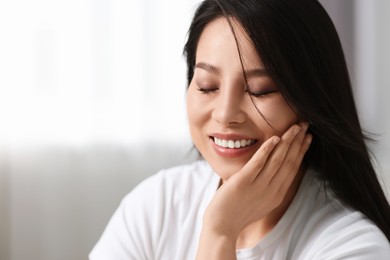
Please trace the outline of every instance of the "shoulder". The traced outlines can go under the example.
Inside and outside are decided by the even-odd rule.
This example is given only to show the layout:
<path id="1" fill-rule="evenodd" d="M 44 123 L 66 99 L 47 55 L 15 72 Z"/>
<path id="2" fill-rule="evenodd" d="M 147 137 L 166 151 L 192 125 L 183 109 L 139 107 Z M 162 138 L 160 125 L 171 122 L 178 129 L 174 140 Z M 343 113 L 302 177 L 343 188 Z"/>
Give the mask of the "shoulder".
<path id="1" fill-rule="evenodd" d="M 339 217 L 333 222 L 324 227 L 313 242 L 313 248 L 315 252 L 312 259 L 343 259 L 347 258 L 360 259 L 390 259 L 390 246 L 389 242 L 380 229 L 359 212 L 352 212 Z"/>
<path id="2" fill-rule="evenodd" d="M 134 188 L 129 194 L 125 196 L 120 205 L 110 220 L 101 238 L 90 254 L 91 259 L 169 259 L 175 248 L 179 249 L 184 228 L 188 230 L 188 234 L 193 235 L 197 228 L 197 212 L 205 207 L 216 188 L 219 181 L 218 177 L 211 169 L 206 162 L 199 161 L 188 165 L 179 166 L 163 170 L 146 179 Z M 168 257 L 158 257 L 163 255 Z"/>
<path id="3" fill-rule="evenodd" d="M 307 204 L 305 209 L 308 213 L 308 217 L 304 223 L 301 236 L 303 244 L 301 244 L 307 257 L 299 259 L 390 259 L 390 246 L 389 242 L 381 230 L 363 214 L 347 206 L 335 196 L 331 189 L 322 183 L 317 178 L 313 178 L 310 189 L 312 189 L 311 198 L 306 198 Z"/>

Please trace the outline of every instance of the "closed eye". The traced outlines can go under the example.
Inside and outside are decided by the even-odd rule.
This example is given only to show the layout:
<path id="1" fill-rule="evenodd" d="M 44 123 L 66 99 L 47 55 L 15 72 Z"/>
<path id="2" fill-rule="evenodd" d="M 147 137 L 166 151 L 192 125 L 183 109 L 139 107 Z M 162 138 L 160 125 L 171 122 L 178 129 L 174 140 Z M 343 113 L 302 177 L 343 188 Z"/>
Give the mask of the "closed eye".
<path id="1" fill-rule="evenodd" d="M 278 90 L 267 90 L 258 92 L 254 92 L 249 90 L 246 90 L 246 91 L 250 96 L 259 97 L 265 96 L 270 94 L 278 92 Z"/>
<path id="2" fill-rule="evenodd" d="M 198 91 L 203 92 L 201 93 L 206 94 L 214 92 L 218 90 L 218 89 L 217 87 L 213 87 L 209 88 L 208 86 L 208 88 L 198 87 Z"/>

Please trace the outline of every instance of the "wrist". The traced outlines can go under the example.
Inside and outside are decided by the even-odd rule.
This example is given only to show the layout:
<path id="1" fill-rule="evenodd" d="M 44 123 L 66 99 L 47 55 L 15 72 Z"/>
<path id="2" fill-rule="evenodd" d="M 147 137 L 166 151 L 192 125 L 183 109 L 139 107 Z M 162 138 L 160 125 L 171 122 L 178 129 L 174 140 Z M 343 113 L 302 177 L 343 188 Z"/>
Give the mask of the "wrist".
<path id="1" fill-rule="evenodd" d="M 216 232 L 214 230 L 203 227 L 200 240 L 196 259 L 202 259 L 215 260 L 219 259 L 234 260 L 236 259 L 236 238 L 232 236 L 228 235 L 224 233 Z"/>
<path id="2" fill-rule="evenodd" d="M 202 234 L 203 235 L 204 234 L 210 237 L 213 237 L 217 239 L 222 239 L 227 241 L 236 242 L 238 238 L 241 229 L 233 227 L 235 226 L 231 222 L 227 223 L 220 219 L 218 220 L 207 218 L 205 217 L 203 221 Z"/>

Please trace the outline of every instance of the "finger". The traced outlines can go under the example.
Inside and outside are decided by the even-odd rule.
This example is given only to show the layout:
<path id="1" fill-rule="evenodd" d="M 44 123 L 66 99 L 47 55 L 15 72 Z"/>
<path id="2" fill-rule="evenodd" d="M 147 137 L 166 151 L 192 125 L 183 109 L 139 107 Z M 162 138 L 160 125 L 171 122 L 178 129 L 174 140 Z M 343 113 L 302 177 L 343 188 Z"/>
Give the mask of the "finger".
<path id="1" fill-rule="evenodd" d="M 298 169 L 301 163 L 298 159 L 303 141 L 305 137 L 306 132 L 308 128 L 308 124 L 306 123 L 300 123 L 301 129 L 291 144 L 282 164 L 279 169 L 278 174 L 276 174 L 274 178 L 277 178 L 280 174 L 282 178 L 283 178 L 285 174 L 295 173 Z"/>
<path id="2" fill-rule="evenodd" d="M 294 140 L 290 147 L 290 148 L 281 166 L 278 171 L 275 175 L 270 184 L 272 185 L 276 185 L 276 188 L 280 190 L 280 192 L 287 191 L 287 189 L 291 184 L 297 173 L 301 165 L 303 157 L 307 150 L 310 144 L 311 134 L 306 134 L 308 126 L 307 124 L 301 124 L 302 128 L 300 132 Z"/>
<path id="3" fill-rule="evenodd" d="M 264 142 L 261 146 L 252 157 L 245 165 L 242 169 L 241 171 L 243 176 L 246 176 L 252 182 L 263 168 L 269 156 L 281 139 L 275 135 Z"/>
<path id="4" fill-rule="evenodd" d="M 263 169 L 263 172 L 257 177 L 263 182 L 265 181 L 269 183 L 282 164 L 287 153 L 290 147 L 290 146 L 301 129 L 301 127 L 297 125 L 293 125 L 284 133 L 279 142 L 277 146 L 269 157 Z"/>
<path id="5" fill-rule="evenodd" d="M 297 159 L 296 159 L 300 166 L 302 163 L 302 161 L 311 144 L 312 140 L 312 135 L 310 134 L 306 134 L 302 143 L 302 145 L 298 155 Z M 291 174 L 291 176 L 283 182 L 281 187 L 281 191 L 287 191 L 288 188 L 291 184 L 296 174 Z M 299 171 L 299 167 L 298 166 L 297 172 Z"/>

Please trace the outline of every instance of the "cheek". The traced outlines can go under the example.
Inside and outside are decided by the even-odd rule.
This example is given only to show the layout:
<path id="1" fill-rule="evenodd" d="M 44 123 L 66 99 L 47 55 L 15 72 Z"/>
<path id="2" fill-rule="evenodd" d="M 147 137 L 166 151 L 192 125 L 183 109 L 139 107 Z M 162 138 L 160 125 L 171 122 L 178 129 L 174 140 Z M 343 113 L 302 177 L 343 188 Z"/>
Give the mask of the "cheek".
<path id="1" fill-rule="evenodd" d="M 193 132 L 200 128 L 204 122 L 204 111 L 200 108 L 202 108 L 201 101 L 199 95 L 199 93 L 195 93 L 198 91 L 193 89 L 195 88 L 190 86 L 188 90 L 187 89 L 186 103 L 188 122 L 190 130 L 192 135 L 194 134 Z"/>
<path id="2" fill-rule="evenodd" d="M 292 125 L 298 122 L 298 115 L 294 111 L 281 96 L 273 98 L 273 100 L 263 105 L 260 110 L 269 123 L 279 134 L 283 133 Z"/>
<path id="3" fill-rule="evenodd" d="M 193 121 L 195 120 L 197 116 L 196 111 L 196 103 L 195 96 L 191 87 L 189 87 L 187 91 L 186 101 L 187 115 L 189 121 L 189 125 L 191 126 Z"/>

